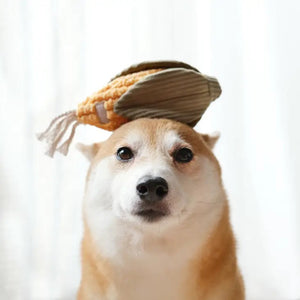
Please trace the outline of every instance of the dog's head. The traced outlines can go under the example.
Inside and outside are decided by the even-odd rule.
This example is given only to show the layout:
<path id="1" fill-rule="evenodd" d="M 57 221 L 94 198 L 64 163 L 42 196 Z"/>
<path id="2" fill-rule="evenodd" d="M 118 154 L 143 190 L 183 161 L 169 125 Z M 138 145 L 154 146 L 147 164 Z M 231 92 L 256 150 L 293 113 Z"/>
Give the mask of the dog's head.
<path id="1" fill-rule="evenodd" d="M 212 204 L 218 200 L 218 194 L 221 188 L 220 169 L 219 165 L 211 150 L 217 139 L 216 136 L 201 135 L 186 125 L 165 119 L 138 119 L 122 126 L 113 133 L 107 141 L 89 146 L 80 146 L 81 151 L 92 161 L 87 180 L 85 202 L 85 206 L 96 215 L 105 214 L 120 219 L 140 224 L 149 224 L 165 222 L 173 223 L 172 221 L 187 217 L 197 211 L 197 215 L 203 206 Z"/>

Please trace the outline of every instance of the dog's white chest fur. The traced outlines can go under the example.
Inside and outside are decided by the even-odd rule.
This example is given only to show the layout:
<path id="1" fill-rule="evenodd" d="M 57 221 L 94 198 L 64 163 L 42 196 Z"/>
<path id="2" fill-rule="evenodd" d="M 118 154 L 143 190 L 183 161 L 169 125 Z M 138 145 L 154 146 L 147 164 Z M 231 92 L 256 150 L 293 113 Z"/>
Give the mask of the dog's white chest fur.
<path id="1" fill-rule="evenodd" d="M 110 287 L 110 291 L 106 296 L 106 300 L 124 300 L 122 299 L 138 300 L 185 299 L 187 288 L 193 285 L 192 281 L 197 279 L 191 277 L 191 270 L 193 267 L 193 259 L 196 254 L 200 254 L 202 246 L 217 220 L 223 205 L 219 205 L 219 208 L 212 210 L 208 208 L 202 219 L 197 216 L 192 215 L 177 227 L 169 229 L 158 224 L 153 224 L 156 228 L 139 230 L 111 216 L 99 216 L 103 221 L 101 227 L 91 225 L 91 232 L 94 237 L 99 236 L 99 240 L 95 239 L 97 245 L 102 255 L 110 261 L 113 271 L 113 286 Z M 89 218 L 90 223 L 94 217 L 91 212 Z"/>

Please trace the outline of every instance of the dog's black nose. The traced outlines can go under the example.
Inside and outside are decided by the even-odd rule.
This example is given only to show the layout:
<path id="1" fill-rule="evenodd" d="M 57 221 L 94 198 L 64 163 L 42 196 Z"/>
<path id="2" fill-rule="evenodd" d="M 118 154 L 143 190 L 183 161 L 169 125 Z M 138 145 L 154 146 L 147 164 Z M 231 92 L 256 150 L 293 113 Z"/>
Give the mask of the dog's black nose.
<path id="1" fill-rule="evenodd" d="M 143 177 L 138 183 L 137 188 L 136 186 L 137 192 L 137 193 L 142 200 L 150 202 L 154 202 L 162 200 L 167 194 L 168 192 L 168 185 L 165 179 L 164 179 L 160 177 Z"/>

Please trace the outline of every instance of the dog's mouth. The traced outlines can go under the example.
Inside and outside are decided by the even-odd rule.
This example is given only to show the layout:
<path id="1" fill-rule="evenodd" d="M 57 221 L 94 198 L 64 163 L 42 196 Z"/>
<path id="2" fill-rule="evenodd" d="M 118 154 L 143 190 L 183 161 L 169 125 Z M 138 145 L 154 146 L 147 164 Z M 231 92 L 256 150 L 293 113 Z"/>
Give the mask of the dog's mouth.
<path id="1" fill-rule="evenodd" d="M 150 222 L 154 222 L 159 220 L 168 215 L 169 213 L 168 209 L 165 207 L 164 207 L 158 206 L 160 207 L 142 208 L 138 209 L 134 214 L 137 216 L 138 216 L 144 220 L 145 221 Z"/>

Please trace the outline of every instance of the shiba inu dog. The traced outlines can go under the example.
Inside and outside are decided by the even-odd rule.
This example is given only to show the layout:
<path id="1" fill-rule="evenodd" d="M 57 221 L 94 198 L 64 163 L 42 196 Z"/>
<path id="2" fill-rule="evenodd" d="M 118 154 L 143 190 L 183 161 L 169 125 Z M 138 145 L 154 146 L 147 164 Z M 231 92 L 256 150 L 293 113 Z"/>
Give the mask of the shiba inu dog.
<path id="1" fill-rule="evenodd" d="M 107 141 L 89 146 L 80 146 L 81 150 L 91 162 L 87 178 L 83 208 L 84 226 L 84 235 L 82 245 L 82 277 L 77 299 L 126 300 L 244 300 L 244 291 L 243 282 L 237 265 L 234 235 L 230 225 L 227 199 L 222 183 L 220 165 L 211 150 L 217 139 L 216 136 L 201 135 L 187 125 L 166 119 L 138 119 L 122 126 L 113 133 Z"/>

